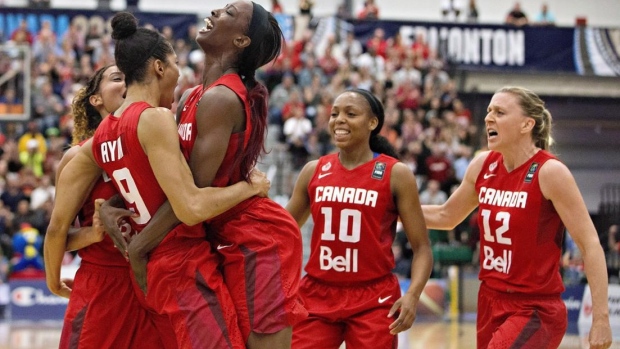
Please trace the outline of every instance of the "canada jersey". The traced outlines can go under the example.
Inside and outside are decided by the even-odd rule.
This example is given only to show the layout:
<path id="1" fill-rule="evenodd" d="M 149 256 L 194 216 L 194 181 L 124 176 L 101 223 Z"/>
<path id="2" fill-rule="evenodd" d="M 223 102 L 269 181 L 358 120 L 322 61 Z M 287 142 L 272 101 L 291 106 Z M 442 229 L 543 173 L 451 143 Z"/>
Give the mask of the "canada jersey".
<path id="1" fill-rule="evenodd" d="M 539 177 L 540 168 L 549 160 L 556 157 L 545 151 L 541 150 L 525 163 L 510 172 L 506 171 L 501 153 L 491 151 L 485 161 L 476 181 L 476 189 L 479 200 L 478 224 L 481 230 L 480 249 L 480 280 L 493 290 L 501 292 L 553 295 L 563 293 L 564 287 L 559 271 L 559 265 L 564 228 L 563 224 L 551 201 L 544 197 L 540 188 Z"/>
<path id="2" fill-rule="evenodd" d="M 216 86 L 221 85 L 225 86 L 231 90 L 238 96 L 244 107 L 246 118 L 246 126 L 245 131 L 231 134 L 225 156 L 211 185 L 215 187 L 223 187 L 234 184 L 242 180 L 241 174 L 239 170 L 240 163 L 252 132 L 252 126 L 250 118 L 251 112 L 249 103 L 247 99 L 247 89 L 237 74 L 225 74 L 217 80 L 205 90 L 199 87 L 195 88 L 187 98 L 181 113 L 178 129 L 182 150 L 185 158 L 189 160 L 192 152 L 197 135 L 197 129 L 196 116 L 198 105 L 204 93 L 208 90 Z"/>
<path id="3" fill-rule="evenodd" d="M 311 212 L 314 225 L 312 236 L 310 257 L 305 269 L 308 275 L 326 282 L 335 284 L 357 282 L 363 282 L 380 278 L 390 274 L 394 266 L 394 259 L 391 248 L 395 234 L 398 215 L 393 199 L 390 184 L 391 169 L 398 160 L 385 155 L 380 155 L 372 160 L 351 170 L 344 168 L 338 158 L 338 154 L 331 154 L 319 158 L 316 169 L 308 185 L 308 193 L 311 204 Z"/>
<path id="4" fill-rule="evenodd" d="M 148 103 L 138 102 L 130 105 L 123 113 L 121 117 L 111 115 L 103 120 L 95 132 L 92 148 L 95 159 L 98 164 L 112 180 L 116 188 L 124 199 L 127 208 L 137 213 L 139 217 L 131 218 L 131 224 L 134 231 L 139 232 L 145 227 L 157 210 L 167 199 L 163 191 L 159 185 L 151 167 L 148 158 L 143 149 L 138 138 L 137 128 L 140 117 L 144 110 L 151 107 Z M 197 236 L 205 236 L 198 224 L 195 229 Z M 171 239 L 174 234 L 170 233 L 166 236 L 165 240 Z M 173 231 L 181 231 L 177 229 Z"/>
<path id="5" fill-rule="evenodd" d="M 95 264 L 101 264 L 109 266 L 127 266 L 128 264 L 120 252 L 115 248 L 113 241 L 106 233 L 103 240 L 97 243 L 92 244 L 79 250 L 78 253 L 83 261 Z M 90 194 L 86 202 L 79 213 L 80 223 L 80 227 L 92 226 L 92 217 L 94 213 L 94 201 L 100 198 L 106 200 L 110 198 L 118 192 L 108 176 L 104 173 L 101 178 L 97 181 Z"/>

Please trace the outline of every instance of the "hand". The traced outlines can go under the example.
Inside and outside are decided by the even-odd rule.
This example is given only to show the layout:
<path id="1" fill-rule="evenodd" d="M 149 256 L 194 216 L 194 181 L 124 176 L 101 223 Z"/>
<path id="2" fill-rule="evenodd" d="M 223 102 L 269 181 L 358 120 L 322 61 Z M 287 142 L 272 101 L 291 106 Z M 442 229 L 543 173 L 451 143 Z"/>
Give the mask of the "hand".
<path id="1" fill-rule="evenodd" d="M 250 183 L 257 193 L 256 195 L 260 197 L 268 197 L 268 193 L 270 189 L 271 184 L 268 178 L 267 180 L 266 174 L 256 168 L 253 168 L 250 174 Z"/>
<path id="2" fill-rule="evenodd" d="M 100 218 L 100 214 L 99 209 L 100 211 L 101 205 L 106 201 L 100 198 L 95 200 L 94 205 L 95 210 L 94 211 L 92 225 L 94 236 L 94 241 L 99 242 L 103 240 L 106 232 L 103 224 Z"/>
<path id="3" fill-rule="evenodd" d="M 73 284 L 73 280 L 71 279 L 63 279 L 56 285 L 49 285 L 49 283 L 48 282 L 48 287 L 52 293 L 61 297 L 65 298 L 69 298 L 71 293 Z"/>
<path id="4" fill-rule="evenodd" d="M 129 261 L 137 283 L 140 288 L 146 296 L 147 290 L 147 269 L 148 257 L 146 254 L 142 254 L 138 252 L 134 249 L 132 244 L 129 248 L 128 254 L 129 258 Z"/>
<path id="5" fill-rule="evenodd" d="M 388 317 L 392 317 L 396 312 L 396 311 L 400 309 L 399 317 L 389 326 L 390 332 L 393 336 L 410 328 L 412 325 L 416 317 L 416 312 L 417 304 L 418 300 L 412 295 L 406 292 L 401 298 L 396 301 L 388 313 Z"/>
<path id="6" fill-rule="evenodd" d="M 128 224 L 123 221 L 129 217 L 135 216 L 135 213 L 129 210 L 112 206 L 110 202 L 113 198 L 102 203 L 99 208 L 99 218 L 106 231 L 114 243 L 116 248 L 127 258 L 127 232 L 123 233 L 122 227 L 124 227 Z"/>
<path id="7" fill-rule="evenodd" d="M 611 347 L 612 341 L 612 334 L 608 318 L 607 320 L 594 320 L 588 338 L 590 349 L 606 349 Z"/>

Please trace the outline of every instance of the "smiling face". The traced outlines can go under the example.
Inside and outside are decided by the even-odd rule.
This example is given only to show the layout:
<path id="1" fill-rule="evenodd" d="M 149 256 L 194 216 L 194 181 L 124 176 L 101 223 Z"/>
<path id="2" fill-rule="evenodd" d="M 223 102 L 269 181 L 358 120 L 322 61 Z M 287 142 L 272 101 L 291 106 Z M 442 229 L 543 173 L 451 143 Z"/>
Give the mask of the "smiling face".
<path id="1" fill-rule="evenodd" d="M 95 99 L 93 104 L 91 98 L 91 103 L 99 112 L 104 117 L 118 109 L 124 100 L 126 92 L 126 86 L 123 73 L 119 70 L 117 66 L 113 65 L 108 68 L 103 74 L 97 94 L 94 95 Z"/>
<path id="2" fill-rule="evenodd" d="M 369 146 L 369 140 L 371 132 L 377 127 L 378 122 L 378 118 L 372 113 L 370 105 L 366 99 L 360 94 L 353 92 L 345 92 L 336 98 L 333 105 L 329 122 L 329 128 L 336 146 L 339 148 L 350 148 L 362 145 Z"/>
<path id="3" fill-rule="evenodd" d="M 249 26 L 253 10 L 253 4 L 249 1 L 241 1 L 236 1 L 227 5 L 221 9 L 213 10 L 210 17 L 204 19 L 205 26 L 199 29 L 196 39 L 197 42 L 206 53 L 211 53 L 215 47 L 234 47 L 236 38 L 247 37 L 246 32 Z"/>
<path id="4" fill-rule="evenodd" d="M 524 137 L 528 137 L 531 141 L 531 126 L 533 126 L 534 120 L 524 114 L 523 110 L 516 95 L 505 92 L 495 93 L 487 109 L 487 115 L 485 118 L 485 124 L 487 131 L 488 148 L 492 150 L 499 151 L 516 143 L 522 141 Z"/>

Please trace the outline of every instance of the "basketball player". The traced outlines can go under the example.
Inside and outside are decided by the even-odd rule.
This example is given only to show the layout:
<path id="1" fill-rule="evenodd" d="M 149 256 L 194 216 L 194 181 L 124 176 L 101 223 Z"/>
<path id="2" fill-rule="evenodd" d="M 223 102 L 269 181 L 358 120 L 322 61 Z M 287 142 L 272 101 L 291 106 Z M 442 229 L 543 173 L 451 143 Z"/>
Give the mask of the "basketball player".
<path id="1" fill-rule="evenodd" d="M 560 296 L 564 289 L 559 266 L 563 234 L 566 227 L 582 253 L 593 300 L 593 322 L 589 336 L 590 348 L 608 348 L 612 343 L 607 300 L 608 283 L 604 255 L 595 229 L 574 179 L 567 167 L 548 151 L 551 144 L 551 115 L 540 98 L 533 92 L 520 87 L 505 87 L 498 90 L 491 99 L 485 120 L 489 151 L 477 155 L 467 169 L 463 182 L 442 206 L 423 206 L 424 215 L 429 229 L 451 230 L 479 206 L 478 223 L 481 231 L 480 275 L 481 284 L 478 299 L 477 348 L 558 348 L 567 329 L 567 310 Z"/>
<path id="2" fill-rule="evenodd" d="M 267 88 L 255 79 L 255 70 L 276 58 L 283 42 L 282 33 L 275 18 L 260 5 L 243 0 L 233 2 L 224 8 L 212 11 L 196 39 L 205 54 L 205 72 L 202 85 L 190 90 L 183 97 L 178 107 L 179 131 L 182 149 L 188 161 L 197 185 L 201 187 L 211 186 L 222 187 L 247 180 L 250 169 L 254 166 L 263 147 L 267 113 Z M 297 293 L 301 270 L 302 252 L 301 234 L 296 223 L 283 207 L 268 198 L 252 197 L 209 222 L 207 237 L 223 258 L 222 267 L 224 279 L 233 299 L 244 341 L 250 349 L 269 349 L 290 348 L 292 325 L 308 315 L 300 302 Z M 144 259 L 150 249 L 163 237 L 150 234 L 149 227 L 129 247 L 131 259 Z M 138 279 L 145 279 L 145 263 L 138 261 L 139 268 L 134 268 Z M 169 209 L 163 222 L 156 214 L 157 224 L 168 224 L 174 217 Z M 152 236 L 152 240 L 146 241 L 147 236 Z"/>
<path id="3" fill-rule="evenodd" d="M 126 205 L 138 215 L 132 219 L 132 227 L 136 232 L 140 231 L 167 197 L 177 215 L 186 225 L 181 225 L 151 253 L 152 284 L 145 304 L 153 311 L 167 316 L 168 323 L 158 323 L 158 328 L 166 332 L 173 330 L 176 344 L 182 348 L 244 348 L 232 302 L 217 268 L 217 257 L 208 252 L 211 246 L 204 239 L 204 231 L 197 223 L 224 212 L 241 201 L 255 195 L 266 196 L 270 184 L 263 174 L 252 172 L 251 184 L 244 181 L 225 188 L 196 188 L 188 167 L 179 150 L 179 142 L 173 116 L 169 109 L 173 100 L 173 93 L 179 74 L 174 51 L 168 42 L 157 32 L 137 27 L 137 20 L 129 12 L 115 14 L 112 20 L 112 36 L 116 41 L 115 54 L 116 64 L 125 75 L 127 86 L 126 99 L 119 109 L 100 124 L 92 140 L 86 142 L 60 176 L 60 185 L 50 227 L 52 237 L 46 251 L 46 257 L 54 260 L 60 257 L 56 249 L 62 240 L 66 240 L 68 217 L 74 214 L 83 199 L 81 195 L 100 174 L 100 166 L 106 172 L 122 195 Z M 165 344 L 170 343 L 166 334 Z"/>
<path id="4" fill-rule="evenodd" d="M 296 183 L 292 197 L 286 207 L 301 227 L 311 214 L 314 224 L 309 261 L 305 268 L 307 274 L 302 280 L 300 291 L 310 316 L 294 327 L 292 349 L 311 348 L 338 349 L 343 341 L 348 348 L 397 348 L 397 333 L 410 328 L 415 319 L 418 301 L 432 269 L 432 252 L 418 197 L 417 185 L 411 170 L 398 160 L 394 150 L 384 137 L 378 136 L 384 121 L 384 111 L 381 102 L 368 91 L 356 89 L 344 92 L 337 97 L 332 108 L 329 127 L 333 140 L 339 151 L 308 163 L 302 170 Z M 391 271 L 394 267 L 394 257 L 391 250 L 399 215 L 413 251 L 411 286 L 402 297 L 398 280 Z"/>
<path id="5" fill-rule="evenodd" d="M 64 320 L 59 348 L 103 348 L 136 347 L 142 345 L 154 348 L 163 348 L 163 344 L 150 316 L 138 300 L 131 283 L 129 264 L 115 248 L 109 237 L 105 236 L 103 229 L 93 229 L 92 224 L 96 198 L 108 198 L 115 194 L 116 190 L 110 181 L 101 177 L 94 186 L 86 203 L 78 215 L 81 228 L 70 233 L 67 240 L 67 250 L 79 249 L 78 253 L 82 259 L 70 289 L 63 289 L 63 296 L 70 292 L 69 301 Z M 103 119 L 122 104 L 126 90 L 124 76 L 114 64 L 99 69 L 74 98 L 72 108 L 75 123 L 73 133 L 73 146 L 63 155 L 57 173 L 57 178 L 67 163 L 79 150 L 82 143 L 92 136 L 96 128 Z"/>

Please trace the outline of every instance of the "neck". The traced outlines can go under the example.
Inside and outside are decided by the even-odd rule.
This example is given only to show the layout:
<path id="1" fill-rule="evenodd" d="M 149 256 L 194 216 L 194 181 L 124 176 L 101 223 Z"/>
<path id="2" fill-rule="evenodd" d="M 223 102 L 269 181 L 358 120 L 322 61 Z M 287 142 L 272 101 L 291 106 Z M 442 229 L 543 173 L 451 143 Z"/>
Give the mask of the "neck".
<path id="1" fill-rule="evenodd" d="M 514 147 L 513 147 L 508 151 L 502 151 L 503 160 L 505 168 L 509 172 L 520 166 L 531 159 L 540 149 L 536 147 L 533 143 L 529 143 Z"/>
<path id="2" fill-rule="evenodd" d="M 237 73 L 238 69 L 234 67 L 230 62 L 235 61 L 225 56 L 216 57 L 212 57 L 206 56 L 205 59 L 203 77 L 202 84 L 203 82 L 203 88 L 206 88 L 212 84 L 223 75 L 231 73 Z"/>
<path id="3" fill-rule="evenodd" d="M 366 163 L 372 159 L 374 155 L 370 147 L 365 147 L 360 149 L 356 149 L 348 150 L 350 149 L 341 148 L 339 154 L 339 159 L 343 167 L 348 169 L 352 169 L 356 167 Z"/>
<path id="4" fill-rule="evenodd" d="M 138 102 L 145 102 L 149 104 L 154 107 L 159 107 L 160 97 L 160 93 L 158 84 L 154 83 L 147 83 L 143 84 L 133 84 L 127 88 L 126 99 L 118 110 L 114 112 L 114 116 L 120 116 L 127 107 L 133 103 Z"/>

